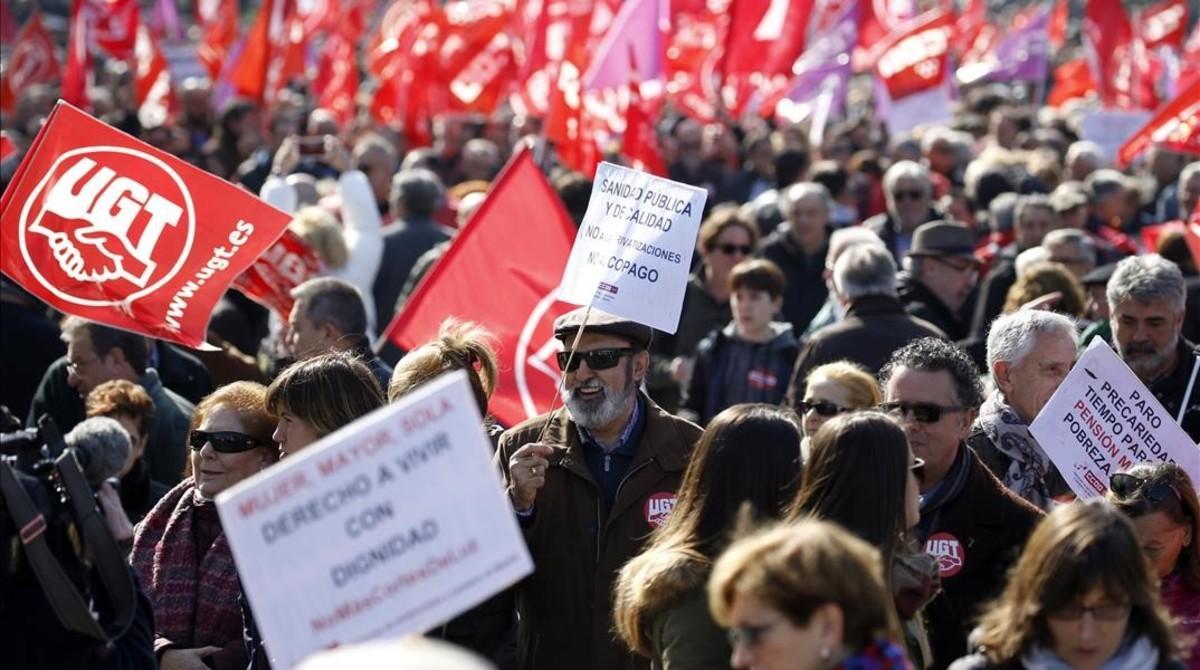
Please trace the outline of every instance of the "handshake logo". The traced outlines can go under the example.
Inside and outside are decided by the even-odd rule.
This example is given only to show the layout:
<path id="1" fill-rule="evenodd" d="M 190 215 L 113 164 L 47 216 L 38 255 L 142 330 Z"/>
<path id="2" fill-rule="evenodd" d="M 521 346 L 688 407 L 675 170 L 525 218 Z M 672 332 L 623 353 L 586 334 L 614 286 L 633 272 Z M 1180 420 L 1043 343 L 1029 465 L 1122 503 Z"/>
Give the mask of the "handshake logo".
<path id="1" fill-rule="evenodd" d="M 187 256 L 194 234 L 194 210 L 190 195 L 180 176 L 162 161 L 139 151 L 116 147 L 95 147 L 67 152 L 57 160 L 26 203 L 22 212 L 22 249 L 29 267 L 42 283 L 65 299 L 82 304 L 98 304 L 91 297 L 133 299 L 153 291 L 171 278 Z M 41 267 L 32 259 L 45 258 L 45 244 L 57 266 Z"/>

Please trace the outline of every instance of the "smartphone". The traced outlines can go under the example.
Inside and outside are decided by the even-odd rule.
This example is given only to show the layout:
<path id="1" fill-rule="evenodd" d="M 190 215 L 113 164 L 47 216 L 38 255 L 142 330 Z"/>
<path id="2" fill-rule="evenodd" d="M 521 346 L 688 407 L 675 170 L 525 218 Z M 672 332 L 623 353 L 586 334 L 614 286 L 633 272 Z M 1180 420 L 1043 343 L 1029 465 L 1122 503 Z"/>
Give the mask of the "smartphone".
<path id="1" fill-rule="evenodd" d="M 299 138 L 298 143 L 298 148 L 300 155 L 305 156 L 324 155 L 326 150 L 325 136 L 304 136 Z"/>

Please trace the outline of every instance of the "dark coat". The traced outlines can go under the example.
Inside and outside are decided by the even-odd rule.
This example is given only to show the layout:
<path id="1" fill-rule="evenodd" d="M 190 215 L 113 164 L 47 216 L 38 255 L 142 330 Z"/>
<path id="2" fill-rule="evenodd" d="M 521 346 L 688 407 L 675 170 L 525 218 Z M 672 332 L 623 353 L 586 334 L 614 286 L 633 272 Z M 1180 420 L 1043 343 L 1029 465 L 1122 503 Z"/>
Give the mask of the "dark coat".
<path id="1" fill-rule="evenodd" d="M 382 331 L 394 316 L 397 300 L 418 258 L 435 245 L 450 238 L 449 232 L 429 218 L 414 219 L 402 220 L 385 227 L 382 232 L 384 246 L 381 263 L 373 285 L 373 297 L 376 308 L 376 322 Z"/>
<path id="2" fill-rule="evenodd" d="M 1200 347 L 1186 340 L 1181 338 L 1177 346 L 1179 354 L 1177 365 L 1170 373 L 1149 386 L 1149 390 L 1154 394 L 1173 419 L 1177 418 L 1185 395 L 1189 397 L 1181 425 L 1190 438 L 1200 443 L 1200 373 L 1191 385 L 1189 396 L 1189 381 L 1198 356 L 1200 356 Z"/>
<path id="3" fill-rule="evenodd" d="M 787 402 L 792 406 L 804 397 L 806 377 L 814 368 L 830 362 L 845 360 L 860 364 L 873 374 L 877 374 L 894 351 L 914 340 L 930 336 L 946 339 L 946 334 L 933 324 L 907 313 L 902 303 L 896 297 L 881 295 L 859 297 L 851 303 L 844 318 L 815 332 L 801 350 L 789 384 Z"/>
<path id="4" fill-rule="evenodd" d="M 823 306 L 828 294 L 828 290 L 823 275 L 828 248 L 828 241 L 813 255 L 806 254 L 792 238 L 789 224 L 785 222 L 763 240 L 757 255 L 773 262 L 782 270 L 786 280 L 781 311 L 782 318 L 791 323 L 795 333 L 802 333 Z"/>
<path id="5" fill-rule="evenodd" d="M 653 528 L 648 517 L 650 497 L 676 493 L 693 447 L 701 432 L 697 426 L 665 412 L 645 398 L 645 429 L 611 511 L 604 509 L 603 497 L 586 464 L 579 431 L 564 408 L 529 420 L 507 431 L 500 439 L 501 461 L 506 464 L 517 448 L 536 441 L 544 425 L 549 422 L 544 441 L 555 449 L 532 517 L 523 530 L 536 572 L 517 585 L 519 666 L 528 670 L 612 670 L 647 667 L 644 660 L 636 660 L 613 633 L 611 593 L 618 569 L 639 552 Z"/>
<path id="6" fill-rule="evenodd" d="M 732 318 L 729 302 L 717 302 L 706 289 L 702 267 L 690 277 L 685 290 L 679 325 L 674 335 L 656 331 L 651 347 L 651 369 L 647 376 L 646 385 L 653 400 L 669 412 L 677 411 L 680 405 L 682 394 L 680 386 L 670 375 L 671 363 L 675 357 L 695 357 L 698 344 L 710 333 L 722 327 Z"/>
<path id="7" fill-rule="evenodd" d="M 946 557 L 946 547 L 957 548 L 959 563 L 942 565 L 940 572 L 943 591 L 928 604 L 924 611 L 929 630 L 934 669 L 942 669 L 967 653 L 967 637 L 975 622 L 982 606 L 999 594 L 1006 582 L 1006 571 L 1019 554 L 1029 534 L 1043 515 L 1041 511 L 1008 491 L 977 457 L 973 457 L 968 478 L 959 495 L 932 513 L 932 520 L 922 511 L 922 527 L 931 522 L 925 542 L 925 551 L 939 558 Z"/>
<path id="8" fill-rule="evenodd" d="M 725 329 L 713 332 L 701 342 L 698 348 L 695 365 L 680 415 L 704 426 L 721 411 L 733 405 L 743 403 L 779 404 L 783 399 L 787 386 L 787 380 L 799 353 L 799 346 L 790 323 L 771 323 L 775 333 L 773 339 L 760 343 L 750 342 L 737 336 L 732 322 Z"/>
<path id="9" fill-rule="evenodd" d="M 1016 249 L 1014 245 L 1001 250 L 989 272 L 980 282 L 969 334 L 974 338 L 986 339 L 991 322 L 1001 314 L 1009 291 L 1016 282 Z"/>
<path id="10" fill-rule="evenodd" d="M 49 365 L 66 353 L 66 345 L 60 340 L 60 328 L 48 318 L 44 308 L 0 299 L 0 359 L 0 366 L 4 371 L 4 380 L 0 387 L 0 404 L 8 407 L 14 416 L 23 417 L 27 415 L 32 400 L 43 374 Z"/>
<path id="11" fill-rule="evenodd" d="M 898 274 L 898 288 L 899 298 L 908 313 L 935 326 L 944 332 L 950 340 L 956 342 L 967 337 L 969 324 L 965 322 L 961 314 L 957 313 L 944 303 L 911 273 L 903 271 Z"/>
<path id="12" fill-rule="evenodd" d="M 197 404 L 214 389 L 210 373 L 205 365 L 194 355 L 175 345 L 157 339 L 147 365 L 155 369 L 159 378 L 164 386 L 193 404 Z"/>
<path id="13" fill-rule="evenodd" d="M 973 449 L 992 474 L 1002 481 L 1014 459 L 1001 451 L 983 428 L 977 422 L 965 441 L 968 447 Z M 1044 479 L 1047 490 L 1052 499 L 1074 493 L 1054 464 L 1051 463 Z"/>
<path id="14" fill-rule="evenodd" d="M 899 235 L 895 221 L 889 213 L 885 212 L 875 215 L 863 221 L 862 225 L 875 234 L 884 242 L 899 267 L 904 255 L 899 253 L 897 239 Z M 936 208 L 931 208 L 922 223 L 943 219 L 943 214 Z"/>

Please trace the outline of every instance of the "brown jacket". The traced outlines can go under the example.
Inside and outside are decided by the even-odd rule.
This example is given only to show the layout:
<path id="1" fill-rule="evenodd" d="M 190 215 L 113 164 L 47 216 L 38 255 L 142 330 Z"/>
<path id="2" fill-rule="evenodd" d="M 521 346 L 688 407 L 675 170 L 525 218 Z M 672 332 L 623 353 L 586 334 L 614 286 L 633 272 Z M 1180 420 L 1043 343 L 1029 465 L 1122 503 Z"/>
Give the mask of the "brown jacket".
<path id="1" fill-rule="evenodd" d="M 555 447 L 545 485 L 538 493 L 534 515 L 523 530 L 536 571 L 516 587 L 520 624 L 518 634 L 519 667 L 530 670 L 610 670 L 647 667 L 644 659 L 636 660 L 615 636 L 612 623 L 612 588 L 618 571 L 627 560 L 638 554 L 651 530 L 649 498 L 661 493 L 675 495 L 692 449 L 702 430 L 695 425 L 668 413 L 643 396 L 646 412 L 645 426 L 635 456 L 622 483 L 612 510 L 603 510 L 603 499 L 586 463 L 577 428 L 564 408 L 527 421 L 507 431 L 499 440 L 504 464 L 520 446 L 536 441 L 545 421 L 551 421 L 543 441 Z"/>

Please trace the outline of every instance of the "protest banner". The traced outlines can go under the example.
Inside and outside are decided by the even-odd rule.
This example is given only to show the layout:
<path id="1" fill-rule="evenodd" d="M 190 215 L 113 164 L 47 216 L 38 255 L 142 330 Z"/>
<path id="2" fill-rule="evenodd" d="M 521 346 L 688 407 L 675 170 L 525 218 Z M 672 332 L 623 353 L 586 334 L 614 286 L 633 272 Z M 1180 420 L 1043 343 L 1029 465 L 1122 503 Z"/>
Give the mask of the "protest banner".
<path id="1" fill-rule="evenodd" d="M 1110 476 L 1140 462 L 1175 462 L 1195 481 L 1200 481 L 1200 450 L 1106 342 L 1096 337 L 1030 426 L 1030 431 L 1079 498 L 1085 499 L 1103 495 L 1107 489 Z"/>
<path id="2" fill-rule="evenodd" d="M 1081 139 L 1094 142 L 1099 145 L 1106 159 L 1111 162 L 1116 159 L 1122 145 L 1136 134 L 1151 117 L 1151 113 L 1143 110 L 1108 109 L 1095 109 L 1084 114 L 1081 124 Z"/>
<path id="3" fill-rule="evenodd" d="M 456 371 L 357 421 L 217 496 L 216 504 L 243 586 L 274 668 L 292 668 L 314 651 L 374 639 L 422 632 L 448 620 L 532 572 L 533 565 L 491 459 L 491 451 L 465 371 Z"/>
<path id="4" fill-rule="evenodd" d="M 559 299 L 577 305 L 590 305 L 672 334 L 677 330 L 692 257 L 707 195 L 704 190 L 603 161 L 597 168 L 595 182 L 587 210 L 571 251 L 560 288 Z"/>
<path id="5" fill-rule="evenodd" d="M 322 271 L 322 265 L 314 250 L 299 235 L 286 228 L 277 241 L 266 250 L 254 264 L 234 280 L 233 287 L 260 304 L 274 311 L 284 320 L 288 319 L 294 300 L 291 296 L 292 289 L 309 279 L 319 276 Z"/>
<path id="6" fill-rule="evenodd" d="M 202 345 L 213 308 L 234 278 L 245 270 L 283 231 L 291 217 L 229 183 L 131 137 L 60 101 L 34 140 L 0 203 L 0 270 L 31 293 L 62 312 L 191 347 Z"/>

